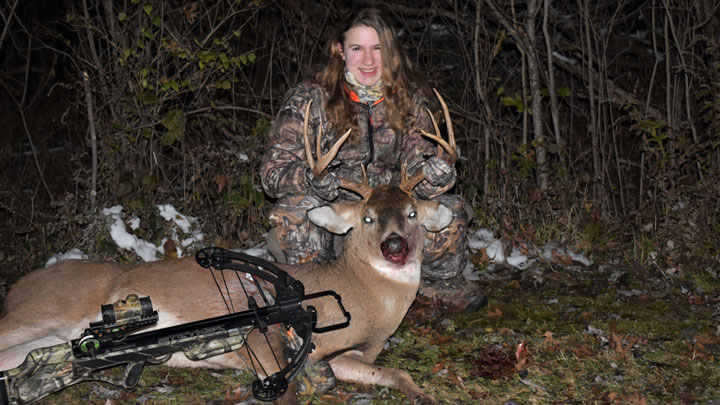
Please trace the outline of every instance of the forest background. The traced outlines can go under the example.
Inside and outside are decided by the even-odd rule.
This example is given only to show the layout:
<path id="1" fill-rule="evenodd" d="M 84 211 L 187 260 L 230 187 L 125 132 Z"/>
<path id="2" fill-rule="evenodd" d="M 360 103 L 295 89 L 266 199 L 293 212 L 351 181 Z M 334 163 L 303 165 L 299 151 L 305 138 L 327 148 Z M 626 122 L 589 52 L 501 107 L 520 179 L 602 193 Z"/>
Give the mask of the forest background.
<path id="1" fill-rule="evenodd" d="M 645 265 L 710 271 L 717 266 L 720 150 L 720 30 L 719 5 L 713 0 L 515 1 L 399 1 L 388 7 L 411 58 L 449 103 L 461 154 L 457 188 L 476 208 L 473 226 L 489 228 L 509 244 L 554 242 L 586 253 L 601 261 L 610 255 Z M 0 134 L 0 261 L 3 277 L 0 294 L 23 273 L 42 265 L 49 255 L 76 247 L 92 258 L 137 260 L 133 255 L 116 249 L 110 240 L 101 208 L 122 204 L 128 214 L 146 218 L 134 234 L 157 242 L 168 232 L 154 204 L 171 202 L 184 214 L 198 217 L 208 244 L 247 248 L 261 241 L 271 203 L 261 191 L 257 173 L 269 126 L 288 89 L 314 72 L 325 59 L 326 37 L 349 3 L 337 1 L 232 1 L 88 0 L 51 3 L 13 0 L 0 7 Z"/>

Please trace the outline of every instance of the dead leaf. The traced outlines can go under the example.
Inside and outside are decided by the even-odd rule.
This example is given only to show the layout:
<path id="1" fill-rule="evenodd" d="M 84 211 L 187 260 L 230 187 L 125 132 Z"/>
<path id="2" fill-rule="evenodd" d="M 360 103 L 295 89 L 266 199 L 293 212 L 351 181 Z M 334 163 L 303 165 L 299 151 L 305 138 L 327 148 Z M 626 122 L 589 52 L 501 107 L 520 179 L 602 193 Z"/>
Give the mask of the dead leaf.
<path id="1" fill-rule="evenodd" d="M 542 345 L 551 344 L 557 344 L 557 341 L 553 339 L 553 333 L 550 331 L 546 331 L 544 335 L 542 336 L 545 336 L 545 340 L 541 343 Z"/>
<path id="2" fill-rule="evenodd" d="M 434 331 L 430 339 L 430 343 L 433 344 L 439 344 L 444 343 L 452 339 L 454 335 L 448 336 L 442 336 L 435 332 Z"/>
<path id="3" fill-rule="evenodd" d="M 213 179 L 217 185 L 217 190 L 218 194 L 222 192 L 225 188 L 227 184 L 228 180 L 228 176 L 226 175 L 222 175 L 218 174 Z"/>
<path id="4" fill-rule="evenodd" d="M 198 8 L 198 4 L 199 3 L 195 2 L 184 6 L 184 7 L 183 11 L 185 15 L 185 17 L 188 23 L 192 24 L 198 18 L 199 14 Z"/>
<path id="5" fill-rule="evenodd" d="M 478 392 L 474 390 L 471 390 L 468 392 L 472 398 L 478 400 L 488 398 L 490 394 L 489 391 L 482 392 Z"/>
<path id="6" fill-rule="evenodd" d="M 475 375 L 492 381 L 512 377 L 515 371 L 512 349 L 501 349 L 494 347 L 490 348 L 484 348 L 470 357 L 469 361 L 475 368 L 473 375 Z"/>
<path id="7" fill-rule="evenodd" d="M 529 353 L 527 342 L 523 341 L 524 342 L 519 343 L 516 350 L 515 355 L 517 361 L 515 365 L 515 368 L 520 371 L 527 369 L 529 366 L 529 359 L 530 351 Z"/>
<path id="8" fill-rule="evenodd" d="M 433 367 L 432 372 L 433 374 L 437 373 L 443 369 L 445 368 L 445 362 L 443 361 L 438 363 Z"/>
<path id="9" fill-rule="evenodd" d="M 589 357 L 595 355 L 594 351 L 590 348 L 586 346 L 576 346 L 570 349 L 578 358 Z"/>
<path id="10" fill-rule="evenodd" d="M 417 335 L 420 336 L 424 336 L 428 334 L 431 330 L 431 327 L 426 325 L 426 326 L 411 327 L 411 331 Z"/>
<path id="11" fill-rule="evenodd" d="M 552 253 L 554 261 L 565 267 L 571 266 L 573 264 L 572 257 L 567 253 L 554 252 Z"/>
<path id="12" fill-rule="evenodd" d="M 487 310 L 486 312 L 486 316 L 489 317 L 499 317 L 502 315 L 502 311 L 499 308 L 495 307 L 494 311 Z"/>
<path id="13" fill-rule="evenodd" d="M 618 400 L 621 402 L 625 402 L 623 403 L 642 405 L 648 405 L 648 403 L 646 399 L 639 394 L 641 393 L 633 393 L 635 394 L 631 394 L 623 396 Z"/>
<path id="14" fill-rule="evenodd" d="M 720 343 L 720 338 L 706 338 L 700 335 L 694 335 L 693 338 L 696 341 L 700 344 L 711 344 Z"/>
<path id="15" fill-rule="evenodd" d="M 174 257 L 172 258 L 177 258 L 177 255 L 176 244 L 173 239 L 168 239 L 163 245 L 163 251 L 165 256 Z"/>
<path id="16" fill-rule="evenodd" d="M 639 336 L 635 337 L 630 337 L 629 333 L 621 336 L 615 334 L 615 330 L 614 325 L 611 329 L 611 348 L 617 352 L 623 358 L 625 358 L 627 353 L 635 344 L 639 342 L 641 338 Z M 624 347 L 622 343 L 623 339 L 629 343 Z"/>
<path id="17" fill-rule="evenodd" d="M 466 389 L 463 382 L 463 379 L 455 373 L 451 371 L 451 372 L 448 373 L 448 377 L 450 381 L 451 381 L 460 387 L 464 390 Z"/>

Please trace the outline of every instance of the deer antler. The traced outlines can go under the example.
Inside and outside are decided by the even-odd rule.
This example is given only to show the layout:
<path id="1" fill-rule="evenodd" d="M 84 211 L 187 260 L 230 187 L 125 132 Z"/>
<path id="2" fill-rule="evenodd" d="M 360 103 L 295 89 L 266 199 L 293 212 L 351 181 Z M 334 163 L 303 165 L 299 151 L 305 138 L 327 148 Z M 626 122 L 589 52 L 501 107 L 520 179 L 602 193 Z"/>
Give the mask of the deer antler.
<path id="1" fill-rule="evenodd" d="M 321 125 L 318 125 L 316 136 L 316 150 L 317 162 L 313 161 L 313 156 L 308 134 L 310 110 L 313 100 L 311 99 L 306 106 L 304 122 L 304 138 L 306 157 L 309 166 L 316 178 L 321 179 L 326 175 L 325 170 L 333 159 L 337 156 L 340 148 L 348 138 L 352 130 L 350 129 L 331 147 L 327 154 L 322 155 L 321 140 L 322 132 Z M 372 191 L 370 187 L 364 165 L 361 166 L 363 174 L 363 183 L 343 178 L 339 178 L 340 182 L 340 187 L 356 193 L 366 199 L 369 197 Z"/>
<path id="2" fill-rule="evenodd" d="M 450 114 L 447 105 L 442 97 L 436 89 L 433 90 L 443 109 L 448 136 L 447 142 L 441 137 L 439 127 L 433 115 L 429 109 L 426 109 L 431 119 L 436 134 L 431 134 L 421 129 L 422 135 L 433 140 L 438 143 L 438 151 L 437 156 L 443 158 L 448 164 L 453 165 L 456 161 L 458 157 L 456 144 Z M 408 194 L 411 194 L 414 187 L 425 179 L 425 173 L 421 170 L 417 170 L 415 174 L 408 178 L 406 174 L 406 168 L 404 164 L 401 168 L 402 180 L 399 187 Z M 444 156 L 443 150 L 448 153 Z"/>

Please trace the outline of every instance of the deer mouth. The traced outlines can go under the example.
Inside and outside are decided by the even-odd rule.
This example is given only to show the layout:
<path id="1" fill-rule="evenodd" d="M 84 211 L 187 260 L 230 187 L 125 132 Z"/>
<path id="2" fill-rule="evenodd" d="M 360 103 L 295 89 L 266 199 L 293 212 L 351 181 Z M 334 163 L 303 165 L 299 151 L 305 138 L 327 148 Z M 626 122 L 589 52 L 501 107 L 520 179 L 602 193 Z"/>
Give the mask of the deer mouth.
<path id="1" fill-rule="evenodd" d="M 395 264 L 404 265 L 408 259 L 409 251 L 407 240 L 396 234 L 393 234 L 380 244 L 380 248 L 385 259 L 390 262 Z"/>

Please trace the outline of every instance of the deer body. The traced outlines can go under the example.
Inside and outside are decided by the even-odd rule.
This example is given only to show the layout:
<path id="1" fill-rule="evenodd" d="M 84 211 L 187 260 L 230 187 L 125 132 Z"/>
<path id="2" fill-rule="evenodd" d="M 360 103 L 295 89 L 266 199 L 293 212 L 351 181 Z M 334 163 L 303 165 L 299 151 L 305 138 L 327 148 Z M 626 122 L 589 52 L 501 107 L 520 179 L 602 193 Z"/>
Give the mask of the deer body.
<path id="1" fill-rule="evenodd" d="M 414 299 L 419 287 L 423 226 L 433 230 L 441 228 L 451 220 L 451 211 L 437 203 L 413 200 L 395 186 L 376 189 L 368 200 L 321 207 L 311 212 L 311 219 L 328 230 L 339 233 L 351 230 L 340 258 L 330 263 L 309 263 L 298 266 L 280 265 L 283 269 L 302 282 L 308 292 L 333 290 L 339 293 L 352 319 L 349 327 L 313 337 L 316 348 L 310 356 L 311 361 L 329 360 L 338 379 L 359 383 L 385 385 L 402 391 L 410 398 L 427 398 L 404 371 L 371 366 L 391 333 L 396 330 Z M 149 295 L 160 314 L 159 328 L 220 315 L 228 312 L 209 271 L 197 265 L 192 258 L 135 265 L 126 265 L 70 260 L 30 273 L 13 286 L 6 300 L 4 316 L 0 320 L 0 370 L 17 367 L 31 349 L 69 341 L 78 337 L 90 322 L 98 320 L 99 305 L 116 301 L 130 294 Z M 246 369 L 248 362 L 242 350 L 193 363 L 178 353 L 167 363 L 172 366 Z M 333 303 L 319 301 L 309 303 L 318 309 L 319 324 L 338 322 L 343 319 Z M 254 331 L 248 339 L 250 343 L 263 337 Z M 281 345 L 281 337 L 278 332 L 273 340 Z"/>

